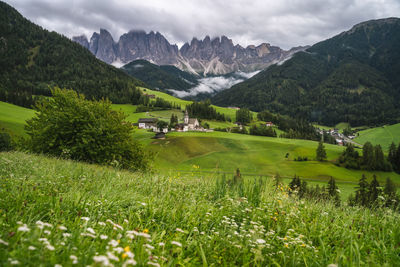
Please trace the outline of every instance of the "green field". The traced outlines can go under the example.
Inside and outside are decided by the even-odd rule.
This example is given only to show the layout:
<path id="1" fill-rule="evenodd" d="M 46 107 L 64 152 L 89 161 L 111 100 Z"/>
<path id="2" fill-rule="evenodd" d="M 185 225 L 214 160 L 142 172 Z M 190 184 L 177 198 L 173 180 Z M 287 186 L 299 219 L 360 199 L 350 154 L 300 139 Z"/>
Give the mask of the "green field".
<path id="1" fill-rule="evenodd" d="M 31 118 L 34 114 L 34 110 L 21 107 L 11 104 L 0 101 L 0 128 L 4 128 L 9 130 L 15 134 L 24 135 L 24 126 L 26 120 Z"/>
<path id="2" fill-rule="evenodd" d="M 295 174 L 307 179 L 319 181 L 327 181 L 332 176 L 338 181 L 356 183 L 364 173 L 369 177 L 376 173 L 380 181 L 384 181 L 388 176 L 400 185 L 400 175 L 394 173 L 376 172 L 369 172 L 358 170 L 352 170 L 336 166 L 331 162 L 337 158 L 344 148 L 339 146 L 325 144 L 328 157 L 328 162 L 321 162 L 315 161 L 315 152 L 318 143 L 314 141 L 264 137 L 218 132 L 207 133 L 189 132 L 187 133 L 169 133 L 167 139 L 150 142 L 149 148 L 157 153 L 156 167 L 163 170 L 174 169 L 185 171 L 194 171 L 193 166 L 199 166 L 201 171 L 214 172 L 231 172 L 239 167 L 243 173 L 267 175 L 272 176 L 278 173 L 283 177 L 293 177 Z M 293 161 L 299 156 L 308 157 L 309 161 Z M 288 158 L 284 157 L 289 153 Z"/>
<path id="3" fill-rule="evenodd" d="M 0 266 L 127 266 L 188 266 L 327 266 L 332 263 L 341 266 L 396 266 L 400 261 L 400 214 L 383 208 L 372 210 L 356 207 L 350 207 L 345 204 L 338 208 L 330 202 L 320 202 L 289 196 L 286 187 L 275 188 L 270 177 L 243 177 L 239 183 L 230 185 L 214 174 L 203 175 L 172 173 L 168 175 L 134 173 L 98 166 L 15 152 L 0 154 Z"/>
<path id="4" fill-rule="evenodd" d="M 358 132 L 359 136 L 354 139 L 357 142 L 363 144 L 368 141 L 375 145 L 380 144 L 384 150 L 388 150 L 391 143 L 394 142 L 397 146 L 400 142 L 400 123 L 392 125 L 387 125 L 379 127 L 363 130 Z"/>

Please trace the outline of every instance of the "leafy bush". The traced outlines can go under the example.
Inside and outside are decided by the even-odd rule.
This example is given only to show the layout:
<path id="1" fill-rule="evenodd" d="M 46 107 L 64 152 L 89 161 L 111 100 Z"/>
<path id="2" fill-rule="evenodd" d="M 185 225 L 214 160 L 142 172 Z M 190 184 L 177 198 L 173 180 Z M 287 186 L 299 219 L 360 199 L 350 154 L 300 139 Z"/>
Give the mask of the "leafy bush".
<path id="1" fill-rule="evenodd" d="M 149 158 L 138 143 L 132 137 L 132 125 L 124 121 L 126 117 L 123 113 L 111 110 L 111 102 L 107 100 L 93 101 L 87 101 L 83 95 L 78 95 L 75 91 L 56 88 L 52 90 L 53 97 L 45 99 L 36 103 L 35 108 L 37 112 L 35 117 L 27 121 L 26 131 L 30 137 L 29 146 L 32 152 L 41 153 L 77 160 L 100 164 L 118 166 L 126 169 L 137 170 L 146 170 L 149 166 Z"/>

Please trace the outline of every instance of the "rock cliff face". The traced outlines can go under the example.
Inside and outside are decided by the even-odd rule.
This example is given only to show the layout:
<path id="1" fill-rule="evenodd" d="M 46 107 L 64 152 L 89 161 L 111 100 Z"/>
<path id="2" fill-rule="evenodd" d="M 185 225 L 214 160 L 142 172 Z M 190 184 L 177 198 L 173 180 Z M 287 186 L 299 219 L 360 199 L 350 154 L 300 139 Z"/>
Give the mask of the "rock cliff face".
<path id="1" fill-rule="evenodd" d="M 280 48 L 267 43 L 263 43 L 258 46 L 251 45 L 245 48 L 239 45 L 234 45 L 231 39 L 224 36 L 212 39 L 207 35 L 202 41 L 194 37 L 190 43 L 185 43 L 180 49 L 175 45 L 171 45 L 165 37 L 158 32 L 131 31 L 122 35 L 116 44 L 108 31 L 101 29 L 99 34 L 94 32 L 89 42 L 85 36 L 73 37 L 73 40 L 79 43 L 90 50 L 96 57 L 110 64 L 114 62 L 128 63 L 134 60 L 143 59 L 159 65 L 173 65 L 185 71 L 202 75 L 219 75 L 237 71 L 249 72 L 264 69 L 270 65 L 287 59 L 296 52 L 306 49 L 308 47 L 299 47 L 286 51 Z"/>

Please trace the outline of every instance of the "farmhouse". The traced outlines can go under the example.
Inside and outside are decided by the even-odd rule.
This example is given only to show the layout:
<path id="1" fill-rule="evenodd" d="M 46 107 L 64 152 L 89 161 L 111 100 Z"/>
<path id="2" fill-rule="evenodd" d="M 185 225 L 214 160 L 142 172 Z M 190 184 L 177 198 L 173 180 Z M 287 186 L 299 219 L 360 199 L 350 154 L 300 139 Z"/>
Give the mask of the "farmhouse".
<path id="1" fill-rule="evenodd" d="M 266 126 L 269 127 L 271 127 L 275 125 L 271 122 L 266 122 Z"/>
<path id="2" fill-rule="evenodd" d="M 140 118 L 138 121 L 138 127 L 142 129 L 153 129 L 153 131 L 156 131 L 157 129 L 157 125 L 156 125 L 158 120 L 156 119 L 158 118 Z"/>

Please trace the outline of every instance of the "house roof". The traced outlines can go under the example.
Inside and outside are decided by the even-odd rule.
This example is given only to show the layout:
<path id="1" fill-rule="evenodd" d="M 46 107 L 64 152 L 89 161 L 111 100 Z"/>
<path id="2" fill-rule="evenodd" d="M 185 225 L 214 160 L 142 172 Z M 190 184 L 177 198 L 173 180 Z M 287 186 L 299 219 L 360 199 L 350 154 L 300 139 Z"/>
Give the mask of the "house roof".
<path id="1" fill-rule="evenodd" d="M 189 120 L 188 124 L 193 124 L 198 120 L 195 118 L 189 118 Z"/>
<path id="2" fill-rule="evenodd" d="M 138 123 L 155 123 L 157 122 L 157 118 L 140 118 L 138 121 Z"/>

